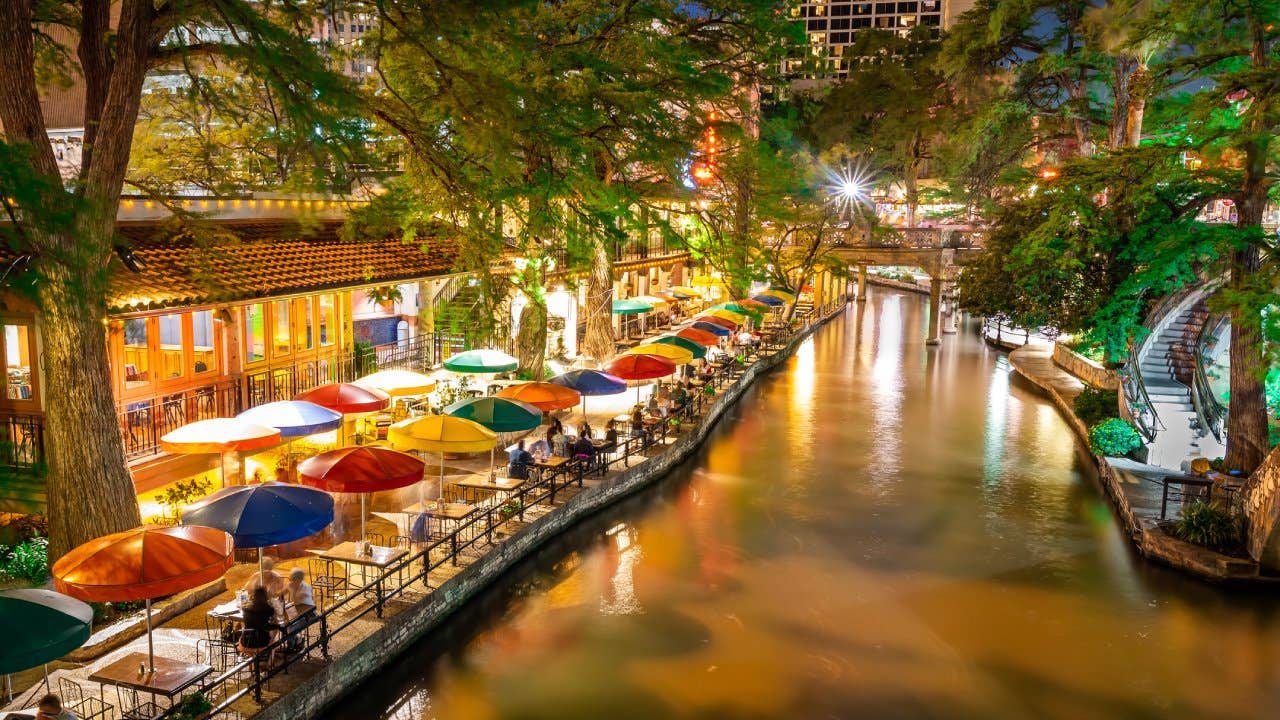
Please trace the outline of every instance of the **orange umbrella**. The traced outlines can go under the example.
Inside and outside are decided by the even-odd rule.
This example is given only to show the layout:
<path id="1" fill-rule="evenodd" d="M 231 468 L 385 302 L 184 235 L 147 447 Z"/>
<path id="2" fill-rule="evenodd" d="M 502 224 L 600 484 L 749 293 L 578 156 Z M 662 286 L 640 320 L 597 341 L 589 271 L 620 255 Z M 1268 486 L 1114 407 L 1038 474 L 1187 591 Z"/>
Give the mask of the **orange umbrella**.
<path id="1" fill-rule="evenodd" d="M 755 309 L 761 312 L 770 312 L 773 308 L 763 302 L 752 299 L 743 299 L 736 301 L 738 304 L 749 309 Z"/>
<path id="2" fill-rule="evenodd" d="M 169 595 L 214 581 L 223 575 L 233 562 L 234 539 L 222 530 L 196 526 L 144 526 L 101 537 L 82 544 L 59 559 L 52 569 L 56 591 L 87 602 L 125 602 L 145 600 L 150 664 L 154 672 L 154 650 L 151 636 L 150 603 L 152 598 Z"/>
<path id="3" fill-rule="evenodd" d="M 373 412 L 387 408 L 391 401 L 390 396 L 380 390 L 351 383 L 327 383 L 295 396 L 294 400 L 305 400 L 344 414 L 353 414 Z"/>
<path id="4" fill-rule="evenodd" d="M 558 384 L 546 382 L 531 382 L 518 385 L 509 386 L 499 391 L 495 396 L 522 401 L 532 405 L 545 412 L 569 408 L 578 404 L 581 396 L 579 392 L 571 388 Z"/>
<path id="5" fill-rule="evenodd" d="M 710 347 L 718 345 L 718 338 L 712 333 L 692 327 L 685 327 L 674 334 L 679 337 L 683 337 L 706 347 Z"/>

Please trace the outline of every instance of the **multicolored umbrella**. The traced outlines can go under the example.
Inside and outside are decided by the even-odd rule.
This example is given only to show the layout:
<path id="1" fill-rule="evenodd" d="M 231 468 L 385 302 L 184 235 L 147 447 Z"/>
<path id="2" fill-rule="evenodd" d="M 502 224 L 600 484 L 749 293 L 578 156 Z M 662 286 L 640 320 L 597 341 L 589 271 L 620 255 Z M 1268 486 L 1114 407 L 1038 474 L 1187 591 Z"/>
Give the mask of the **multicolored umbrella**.
<path id="1" fill-rule="evenodd" d="M 51 662 L 82 646 L 90 638 L 93 610 L 88 604 L 63 594 L 44 589 L 12 589 L 0 591 L 0 616 L 5 619 L 6 629 L 4 641 L 0 646 L 0 674 L 11 674 Z"/>
<path id="2" fill-rule="evenodd" d="M 454 372 L 476 374 L 491 374 L 511 371 L 516 369 L 519 364 L 518 359 L 506 353 L 491 349 L 476 349 L 463 352 L 452 356 L 444 362 L 445 368 Z"/>
<path id="3" fill-rule="evenodd" d="M 771 312 L 772 308 L 769 304 L 749 298 L 736 301 L 736 303 L 748 309 L 753 309 L 761 313 Z"/>
<path id="4" fill-rule="evenodd" d="M 491 473 L 493 461 L 492 453 L 497 443 L 497 433 L 472 420 L 451 415 L 432 415 L 416 418 L 412 418 L 393 424 L 388 431 L 388 440 L 393 448 L 434 452 L 440 455 L 440 479 L 443 484 L 445 453 L 468 453 L 489 450 L 491 454 Z"/>
<path id="5" fill-rule="evenodd" d="M 773 308 L 785 306 L 787 301 L 775 295 L 763 294 L 763 293 L 752 296 L 751 300 L 755 301 Z"/>
<path id="6" fill-rule="evenodd" d="M 151 629 L 150 599 L 170 595 L 214 581 L 223 575 L 233 562 L 234 543 L 232 537 L 222 530 L 193 526 L 144 526 L 89 541 L 72 550 L 57 561 L 51 570 L 56 590 L 86 602 L 125 602 L 145 600 L 148 643 L 149 665 L 154 672 L 154 650 Z"/>
<path id="7" fill-rule="evenodd" d="M 796 301 L 797 297 L 796 293 L 790 289 L 778 286 L 772 286 L 766 290 L 758 294 L 776 297 L 787 303 L 792 303 Z"/>
<path id="8" fill-rule="evenodd" d="M 715 307 L 704 311 L 697 317 L 700 319 L 707 317 L 717 317 L 731 321 L 737 324 L 744 324 L 749 314 L 723 307 Z"/>
<path id="9" fill-rule="evenodd" d="M 705 313 L 694 317 L 695 323 L 708 323 L 716 325 L 731 331 L 736 329 L 741 323 L 741 320 L 736 320 L 731 317 L 726 317 L 727 313 L 721 314 Z"/>
<path id="10" fill-rule="evenodd" d="M 713 318 L 709 318 L 706 320 L 695 320 L 687 327 L 712 334 L 718 337 L 726 337 L 732 334 L 734 328 L 736 328 L 736 324 L 732 327 L 725 327 L 723 323 Z"/>
<path id="11" fill-rule="evenodd" d="M 345 415 L 375 412 L 388 408 L 391 402 L 390 396 L 383 392 L 352 383 L 327 383 L 295 396 L 294 400 L 305 400 Z"/>
<path id="12" fill-rule="evenodd" d="M 422 480 L 425 466 L 421 460 L 409 454 L 375 446 L 358 446 L 341 448 L 316 455 L 299 463 L 297 469 L 300 483 L 330 492 L 359 493 L 361 498 L 361 541 L 365 538 L 365 506 L 367 493 L 398 489 L 410 486 Z"/>
<path id="13" fill-rule="evenodd" d="M 548 382 L 573 389 L 583 396 L 594 396 L 618 394 L 625 391 L 626 387 L 625 380 L 605 372 L 588 369 L 574 369 L 550 378 Z"/>
<path id="14" fill-rule="evenodd" d="M 542 410 L 528 403 L 503 397 L 487 396 L 458 401 L 444 408 L 444 414 L 473 421 L 497 433 L 522 431 L 536 428 L 542 424 Z"/>
<path id="15" fill-rule="evenodd" d="M 275 428 L 235 418 L 212 418 L 186 424 L 160 437 L 160 448 L 166 452 L 181 454 L 203 454 L 258 450 L 276 445 L 281 441 L 282 433 Z"/>
<path id="16" fill-rule="evenodd" d="M 654 306 L 660 306 L 670 304 L 671 301 L 665 298 L 655 295 L 647 294 L 631 297 L 630 300 L 641 302 Z"/>
<path id="17" fill-rule="evenodd" d="M 757 321 L 762 321 L 765 313 L 753 307 L 748 307 L 738 302 L 726 302 L 712 307 L 709 311 L 728 311 L 746 317 L 750 317 Z"/>
<path id="18" fill-rule="evenodd" d="M 420 395 L 432 392 L 436 386 L 434 379 L 427 375 L 414 371 L 399 369 L 389 369 L 375 372 L 358 380 L 353 384 L 380 391 L 394 398 Z"/>
<path id="19" fill-rule="evenodd" d="M 674 334 L 675 336 L 685 338 L 705 347 L 710 347 L 718 345 L 719 341 L 717 334 L 691 325 L 677 330 Z"/>
<path id="20" fill-rule="evenodd" d="M 671 334 L 664 334 L 647 341 L 638 347 L 643 348 L 655 344 L 665 344 L 675 346 L 685 350 L 691 354 L 694 359 L 703 359 L 706 355 L 706 348 L 690 339 Z"/>
<path id="21" fill-rule="evenodd" d="M 559 384 L 547 382 L 530 382 L 503 388 L 496 393 L 497 397 L 502 397 L 520 400 L 528 403 L 545 412 L 550 412 L 572 407 L 577 404 L 581 398 L 580 393 L 576 390 Z"/>
<path id="22" fill-rule="evenodd" d="M 237 415 L 236 418 L 243 421 L 277 429 L 283 438 L 290 439 L 335 429 L 342 425 L 342 414 L 338 412 L 305 400 L 287 400 L 268 403 L 251 408 Z"/>
<path id="23" fill-rule="evenodd" d="M 648 312 L 653 310 L 653 305 L 634 299 L 621 299 L 612 301 L 611 310 L 613 314 L 622 315 L 638 314 Z"/>

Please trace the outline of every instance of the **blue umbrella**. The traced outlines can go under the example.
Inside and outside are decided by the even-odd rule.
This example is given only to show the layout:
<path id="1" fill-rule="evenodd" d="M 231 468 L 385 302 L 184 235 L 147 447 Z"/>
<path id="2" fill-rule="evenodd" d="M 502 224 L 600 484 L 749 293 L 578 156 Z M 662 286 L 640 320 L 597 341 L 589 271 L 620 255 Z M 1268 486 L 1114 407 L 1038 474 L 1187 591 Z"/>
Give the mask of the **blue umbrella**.
<path id="1" fill-rule="evenodd" d="M 223 530 L 232 536 L 237 548 L 259 548 L 260 573 L 262 560 L 261 548 L 301 539 L 319 532 L 334 521 L 334 500 L 328 493 L 311 487 L 274 482 L 253 485 L 226 487 L 185 508 L 182 514 L 182 524 L 207 527 Z"/>
<path id="2" fill-rule="evenodd" d="M 617 394 L 627 391 L 626 381 L 608 373 L 589 369 L 575 369 L 550 378 L 548 382 L 571 388 L 579 392 L 582 397 L 582 411 L 585 420 L 585 402 L 588 395 L 596 396 Z"/>
<path id="3" fill-rule="evenodd" d="M 342 425 L 342 414 L 311 402 L 299 400 L 285 400 L 260 405 L 249 409 L 237 415 L 238 419 L 278 429 L 284 438 L 295 438 L 335 429 Z"/>
<path id="4" fill-rule="evenodd" d="M 712 323 L 700 321 L 695 321 L 689 326 L 691 327 L 711 333 L 719 337 L 724 337 L 730 335 L 732 331 L 722 326 Z"/>
<path id="5" fill-rule="evenodd" d="M 779 307 L 785 305 L 785 303 L 782 299 L 772 295 L 762 295 L 754 295 L 751 299 L 758 302 L 763 303 L 772 307 Z"/>

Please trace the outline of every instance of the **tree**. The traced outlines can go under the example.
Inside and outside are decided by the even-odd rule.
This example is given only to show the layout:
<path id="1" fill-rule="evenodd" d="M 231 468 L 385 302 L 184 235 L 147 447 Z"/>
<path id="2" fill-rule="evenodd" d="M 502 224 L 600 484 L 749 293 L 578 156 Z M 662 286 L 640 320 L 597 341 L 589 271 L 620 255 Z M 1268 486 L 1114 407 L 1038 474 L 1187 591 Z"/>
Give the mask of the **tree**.
<path id="1" fill-rule="evenodd" d="M 41 204 L 20 204 L 34 198 L 6 193 L 6 208 L 19 229 L 11 235 L 13 251 L 29 258 L 34 290 L 42 315 L 42 369 L 48 393 L 44 405 L 51 559 L 84 541 L 138 524 L 138 507 L 125 462 L 112 395 L 102 321 L 106 313 L 106 280 L 112 266 L 116 207 L 124 183 L 145 80 L 150 69 L 196 56 L 220 54 L 246 74 L 259 72 L 301 126 L 326 125 L 346 95 L 346 80 L 329 72 L 307 36 L 311 18 L 296 6 L 279 8 L 245 0 L 166 1 L 142 0 L 85 0 L 78 2 L 11 0 L 0 4 L 0 117 L 8 152 L 24 152 L 34 177 L 48 195 Z M 84 86 L 85 145 L 80 170 L 64 189 L 39 104 L 42 81 L 54 76 L 79 77 Z M 214 27 L 226 30 L 226 40 L 209 38 Z"/>

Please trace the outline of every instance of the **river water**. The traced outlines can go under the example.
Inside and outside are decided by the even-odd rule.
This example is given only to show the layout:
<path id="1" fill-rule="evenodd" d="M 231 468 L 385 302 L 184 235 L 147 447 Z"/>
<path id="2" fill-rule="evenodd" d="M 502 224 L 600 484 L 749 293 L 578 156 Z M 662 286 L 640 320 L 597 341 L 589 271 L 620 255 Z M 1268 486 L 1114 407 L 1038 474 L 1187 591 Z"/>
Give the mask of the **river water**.
<path id="1" fill-rule="evenodd" d="M 331 713 L 333 718 L 572 720 L 580 718 L 1280 718 L 1280 602 L 1275 594 L 1223 591 L 1144 563 L 1131 552 L 1069 430 L 1052 407 L 1012 373 L 1004 357 L 964 331 L 937 348 L 925 347 L 925 298 L 874 289 L 869 302 L 834 320 L 801 347 L 795 357 L 751 390 L 713 434 L 704 451 L 664 484 L 562 541 L 402 660 L 401 664 Z"/>

